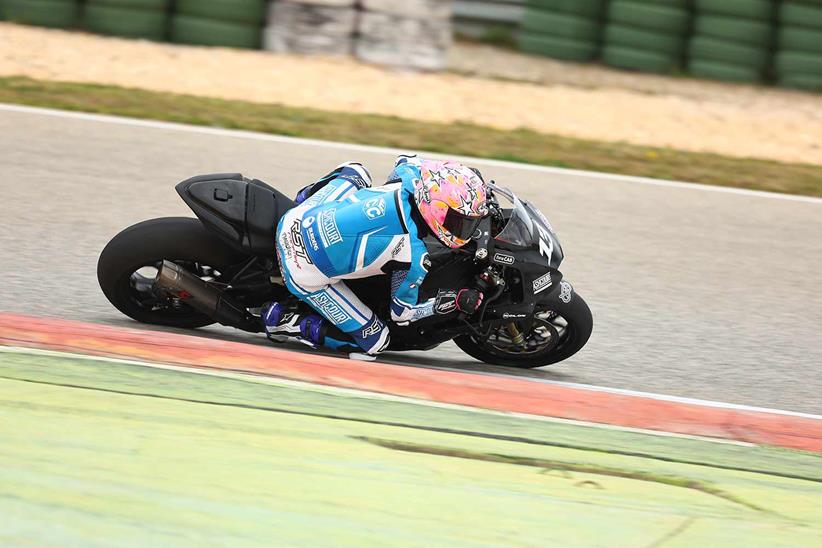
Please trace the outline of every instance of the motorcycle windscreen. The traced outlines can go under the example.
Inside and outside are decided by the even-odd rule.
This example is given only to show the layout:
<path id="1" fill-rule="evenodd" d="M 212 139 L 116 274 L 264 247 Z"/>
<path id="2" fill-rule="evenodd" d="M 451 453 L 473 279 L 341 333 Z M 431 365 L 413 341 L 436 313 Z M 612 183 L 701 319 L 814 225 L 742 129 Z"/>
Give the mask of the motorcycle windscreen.
<path id="1" fill-rule="evenodd" d="M 526 247 L 530 246 L 534 240 L 534 235 L 533 221 L 525 208 L 518 198 L 512 194 L 502 192 L 496 191 L 506 197 L 513 205 L 511 212 L 511 216 L 503 229 L 495 237 L 496 240 L 519 246 Z"/>
<path id="2" fill-rule="evenodd" d="M 476 231 L 479 224 L 483 217 L 471 216 L 465 215 L 454 209 L 449 208 L 443 223 L 443 227 L 451 234 L 455 237 L 462 240 L 470 240 Z"/>

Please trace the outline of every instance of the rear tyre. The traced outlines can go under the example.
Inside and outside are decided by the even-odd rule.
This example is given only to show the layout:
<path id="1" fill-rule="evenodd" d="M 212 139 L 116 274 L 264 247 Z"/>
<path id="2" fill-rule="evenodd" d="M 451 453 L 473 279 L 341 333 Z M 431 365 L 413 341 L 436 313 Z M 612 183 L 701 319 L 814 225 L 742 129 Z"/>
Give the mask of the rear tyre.
<path id="1" fill-rule="evenodd" d="M 98 261 L 97 274 L 101 289 L 110 302 L 125 315 L 144 323 L 185 328 L 198 328 L 215 323 L 211 318 L 172 298 L 154 295 L 150 288 L 158 265 L 165 259 L 183 265 L 192 272 L 209 275 L 217 280 L 235 265 L 244 259 L 243 255 L 229 247 L 206 229 L 198 219 L 173 217 L 148 220 L 127 228 L 114 237 L 103 250 Z"/>
<path id="2" fill-rule="evenodd" d="M 551 309 L 543 312 L 544 320 L 535 321 L 534 328 L 538 328 L 540 323 L 545 322 L 552 324 L 546 330 L 555 339 L 542 350 L 531 352 L 514 352 L 504 350 L 492 337 L 482 341 L 473 335 L 466 335 L 453 339 L 458 347 L 471 356 L 485 363 L 527 369 L 547 366 L 567 359 L 579 351 L 589 340 L 593 327 L 592 315 L 588 306 L 580 296 L 571 290 L 569 303 L 558 301 L 551 305 Z M 566 284 L 569 289 L 571 284 Z"/>

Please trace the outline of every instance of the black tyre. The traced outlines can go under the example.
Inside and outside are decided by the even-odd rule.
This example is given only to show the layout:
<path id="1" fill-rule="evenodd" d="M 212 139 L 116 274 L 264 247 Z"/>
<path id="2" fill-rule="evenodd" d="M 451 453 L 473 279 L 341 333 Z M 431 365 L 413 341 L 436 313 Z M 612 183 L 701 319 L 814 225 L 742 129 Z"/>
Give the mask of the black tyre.
<path id="1" fill-rule="evenodd" d="M 695 0 L 695 11 L 700 14 L 704 13 L 737 17 L 767 21 L 772 17 L 775 3 L 771 0 Z"/>
<path id="2" fill-rule="evenodd" d="M 613 0 L 608 11 L 608 22 L 614 22 L 658 32 L 679 35 L 684 35 L 687 30 L 690 15 L 686 9 L 654 4 L 645 4 L 637 1 Z"/>
<path id="3" fill-rule="evenodd" d="M 758 46 L 762 46 L 769 43 L 772 30 L 771 24 L 767 22 L 715 15 L 701 15 L 696 17 L 695 21 L 694 34 L 703 36 L 716 38 Z"/>
<path id="4" fill-rule="evenodd" d="M 696 77 L 734 82 L 754 83 L 762 80 L 762 74 L 758 69 L 747 67 L 725 64 L 720 62 L 692 59 L 689 64 L 688 71 L 691 75 Z"/>
<path id="5" fill-rule="evenodd" d="M 588 61 L 594 58 L 597 51 L 597 45 L 595 41 L 590 41 L 575 40 L 525 32 L 521 32 L 518 38 L 518 44 L 520 49 L 525 52 L 532 53 L 563 60 L 574 61 Z"/>
<path id="6" fill-rule="evenodd" d="M 765 67 L 769 59 L 770 53 L 764 46 L 754 47 L 743 44 L 701 36 L 694 36 L 691 40 L 689 46 L 689 56 L 693 59 L 722 62 L 726 64 L 760 70 Z"/>
<path id="7" fill-rule="evenodd" d="M 819 75 L 796 73 L 784 74 L 779 77 L 778 82 L 779 86 L 814 91 L 822 91 L 822 75 Z"/>
<path id="8" fill-rule="evenodd" d="M 528 6 L 556 13 L 561 13 L 586 17 L 591 18 L 600 18 L 606 6 L 606 0 L 529 0 L 527 4 Z"/>
<path id="9" fill-rule="evenodd" d="M 85 6 L 83 13 L 83 26 L 88 30 L 96 33 L 134 38 L 143 38 L 151 40 L 160 41 L 164 39 L 166 34 L 167 16 L 163 11 L 149 11 L 90 4 Z"/>
<path id="10" fill-rule="evenodd" d="M 480 341 L 473 335 L 465 335 L 454 340 L 458 347 L 471 356 L 479 360 L 490 364 L 529 369 L 550 365 L 567 359 L 576 353 L 587 343 L 593 328 L 593 321 L 591 312 L 584 300 L 570 289 L 570 285 L 563 282 L 570 290 L 571 298 L 568 303 L 557 301 L 550 310 L 542 313 L 543 318 L 535 320 L 534 327 L 530 333 L 525 334 L 527 340 L 536 339 L 546 341 L 542 347 L 537 345 L 527 351 L 517 351 L 506 350 L 505 335 L 505 328 L 501 328 L 485 341 Z"/>
<path id="11" fill-rule="evenodd" d="M 554 13 L 541 10 L 528 9 L 525 13 L 520 27 L 528 32 L 543 33 L 551 37 L 559 37 L 585 41 L 594 41 L 598 38 L 600 27 L 599 21 L 592 19 Z"/>
<path id="12" fill-rule="evenodd" d="M 665 73 L 670 72 L 679 66 L 679 57 L 676 55 L 668 54 L 641 49 L 624 47 L 609 44 L 603 49 L 602 61 L 609 66 L 643 72 L 656 73 Z"/>
<path id="13" fill-rule="evenodd" d="M 168 8 L 171 0 L 86 0 L 86 5 L 96 5 L 145 10 L 164 11 Z"/>
<path id="14" fill-rule="evenodd" d="M 209 275 L 218 280 L 244 259 L 243 255 L 230 248 L 211 233 L 197 219 L 174 217 L 148 220 L 127 228 L 115 236 L 101 252 L 97 268 L 98 281 L 103 292 L 110 302 L 125 315 L 144 323 L 187 328 L 196 328 L 214 323 L 212 319 L 173 299 L 154 295 L 151 286 L 158 265 L 165 259 L 185 266 L 192 272 Z"/>
<path id="15" fill-rule="evenodd" d="M 654 32 L 617 24 L 608 24 L 605 29 L 604 42 L 610 45 L 640 49 L 652 52 L 656 52 L 672 56 L 678 56 L 683 52 L 685 40 L 683 36 Z"/>
<path id="16" fill-rule="evenodd" d="M 261 30 L 259 26 L 240 24 L 218 21 L 178 14 L 172 17 L 171 37 L 174 42 L 186 44 L 243 48 L 259 48 L 261 41 Z"/>
<path id="17" fill-rule="evenodd" d="M 258 25 L 262 22 L 266 4 L 264 0 L 177 0 L 175 11 L 180 14 L 206 18 L 220 21 L 244 23 Z"/>
<path id="18" fill-rule="evenodd" d="M 822 5 L 815 6 L 800 2 L 786 1 L 781 6 L 779 12 L 779 19 L 782 24 L 792 25 L 818 29 L 822 29 Z"/>
<path id="19" fill-rule="evenodd" d="M 802 52 L 822 53 L 822 29 L 807 29 L 789 26 L 784 26 L 779 30 L 778 43 L 778 49 Z"/>
<path id="20" fill-rule="evenodd" d="M 4 17 L 9 21 L 34 25 L 59 28 L 70 28 L 76 25 L 79 8 L 77 2 L 73 0 L 3 0 L 2 7 Z"/>
<path id="21" fill-rule="evenodd" d="M 777 54 L 775 63 L 777 73 L 781 75 L 788 74 L 799 74 L 822 75 L 822 56 L 811 53 L 805 53 L 789 51 L 782 51 Z"/>

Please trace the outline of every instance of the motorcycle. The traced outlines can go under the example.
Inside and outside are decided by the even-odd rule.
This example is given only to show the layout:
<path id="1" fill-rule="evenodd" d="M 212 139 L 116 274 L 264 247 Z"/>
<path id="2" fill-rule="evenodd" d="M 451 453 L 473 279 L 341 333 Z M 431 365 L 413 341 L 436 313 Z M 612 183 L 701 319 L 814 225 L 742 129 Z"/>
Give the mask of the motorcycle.
<path id="1" fill-rule="evenodd" d="M 120 312 L 140 322 L 183 328 L 197 328 L 217 323 L 254 333 L 264 331 L 259 315 L 267 303 L 288 298 L 275 254 L 276 223 L 295 202 L 265 183 L 236 173 L 198 176 L 179 183 L 175 189 L 197 218 L 170 217 L 148 220 L 124 229 L 105 246 L 98 261 L 98 281 L 105 296 Z M 492 181 L 488 183 L 490 215 L 483 219 L 472 240 L 460 250 L 445 247 L 431 234 L 424 239 L 431 263 L 419 296 L 424 300 L 465 287 L 474 287 L 484 293 L 483 305 L 471 316 L 457 310 L 453 299 L 438 299 L 434 315 L 402 326 L 388 321 L 391 335 L 389 351 L 428 350 L 450 340 L 470 356 L 490 364 L 522 368 L 541 367 L 565 360 L 583 348 L 593 331 L 590 308 L 558 270 L 565 254 L 548 219 L 532 204 Z M 383 319 L 389 319 L 390 275 L 345 281 L 354 292 Z"/>

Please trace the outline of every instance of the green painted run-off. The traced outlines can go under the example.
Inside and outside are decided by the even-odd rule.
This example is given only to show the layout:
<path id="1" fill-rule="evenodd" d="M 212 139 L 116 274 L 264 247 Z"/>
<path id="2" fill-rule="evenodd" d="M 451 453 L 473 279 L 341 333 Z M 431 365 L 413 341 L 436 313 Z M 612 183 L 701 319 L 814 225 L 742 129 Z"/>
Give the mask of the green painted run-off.
<path id="1" fill-rule="evenodd" d="M 255 378 L 228 378 L 79 358 L 0 352 L 0 545 L 246 545 L 361 546 L 366 545 L 675 546 L 714 545 L 759 546 L 811 546 L 822 539 L 822 458 L 811 454 L 593 428 L 495 414 L 376 399 L 357 394 L 272 385 Z"/>

